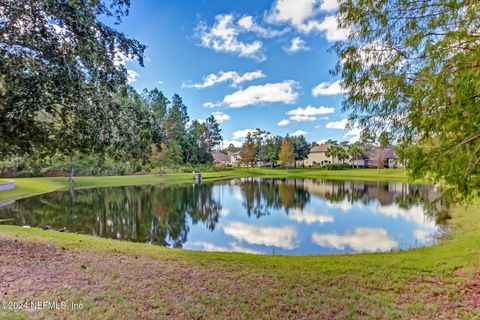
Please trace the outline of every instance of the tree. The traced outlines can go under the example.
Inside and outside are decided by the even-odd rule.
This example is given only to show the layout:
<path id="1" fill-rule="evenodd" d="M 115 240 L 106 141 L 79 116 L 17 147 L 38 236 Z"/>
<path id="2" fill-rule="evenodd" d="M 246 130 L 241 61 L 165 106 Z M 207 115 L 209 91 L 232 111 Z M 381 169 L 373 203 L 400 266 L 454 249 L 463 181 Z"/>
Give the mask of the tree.
<path id="1" fill-rule="evenodd" d="M 359 144 L 355 143 L 354 144 L 350 144 L 347 148 L 347 152 L 351 158 L 352 160 L 352 168 L 355 166 L 359 167 L 358 166 L 357 158 L 361 156 L 363 152 L 363 150 L 361 146 Z"/>
<path id="2" fill-rule="evenodd" d="M 236 146 L 232 143 L 230 143 L 226 149 L 227 152 L 231 152 L 232 153 L 240 151 L 241 148 L 235 147 Z"/>
<path id="3" fill-rule="evenodd" d="M 325 153 L 326 157 L 332 157 L 332 161 L 335 165 L 335 160 L 337 159 L 339 152 L 340 147 L 338 145 L 334 144 L 332 144 L 332 145 L 328 147 Z"/>
<path id="4" fill-rule="evenodd" d="M 265 142 L 265 140 L 270 133 L 266 131 L 256 128 L 255 130 L 251 132 L 251 137 L 254 144 L 255 152 L 255 158 L 256 162 L 260 162 L 262 163 L 266 161 L 265 158 L 263 147 Z"/>
<path id="5" fill-rule="evenodd" d="M 112 155 L 116 160 L 127 161 L 133 161 L 140 162 L 144 164 L 148 161 L 151 152 L 152 134 L 150 126 L 150 114 L 147 106 L 141 96 L 131 87 L 129 87 L 126 94 L 119 92 L 114 98 L 118 106 L 118 118 L 115 129 L 112 133 L 112 143 L 108 154 Z"/>
<path id="6" fill-rule="evenodd" d="M 207 137 L 206 135 L 206 140 L 208 151 L 210 152 L 216 147 L 220 145 L 223 140 L 223 138 L 221 134 L 222 130 L 220 128 L 219 123 L 218 123 L 213 115 L 212 115 L 205 120 L 206 131 Z"/>
<path id="7" fill-rule="evenodd" d="M 480 22 L 480 4 L 476 1 L 401 1 L 389 0 L 372 3 L 360 0 L 342 1 L 339 10 L 339 26 L 351 30 L 348 41 L 335 45 L 340 59 L 333 73 L 341 74 L 346 91 L 344 108 L 350 111 L 350 118 L 359 122 L 360 126 L 373 130 L 389 130 L 399 140 L 410 145 L 405 153 L 410 174 L 415 178 L 430 178 L 435 182 L 443 182 L 446 189 L 445 195 L 449 201 L 460 200 L 479 193 L 480 181 L 480 114 L 477 109 L 480 102 L 480 82 L 478 63 L 480 52 L 478 29 Z"/>
<path id="8" fill-rule="evenodd" d="M 0 154 L 9 155 L 42 152 L 48 154 L 59 152 L 66 154 L 71 158 L 75 152 L 90 153 L 102 153 L 109 147 L 111 134 L 119 117 L 117 106 L 114 100 L 118 88 L 125 85 L 127 81 L 127 69 L 118 61 L 120 57 L 136 57 L 142 66 L 145 46 L 108 26 L 99 17 L 115 17 L 116 23 L 121 23 L 121 17 L 128 14 L 129 1 L 91 1 L 80 4 L 74 1 L 48 0 L 37 1 L 0 1 L 0 124 Z"/>
<path id="9" fill-rule="evenodd" d="M 379 137 L 378 141 L 381 148 L 385 148 L 389 146 L 391 143 L 391 138 L 392 140 L 391 134 L 387 131 L 383 131 L 379 136 Z"/>
<path id="10" fill-rule="evenodd" d="M 254 161 L 255 161 L 256 151 L 255 144 L 252 138 L 251 133 L 248 133 L 247 136 L 244 141 L 242 147 L 240 151 L 240 162 L 248 167 L 252 165 L 253 165 Z"/>
<path id="11" fill-rule="evenodd" d="M 183 113 L 183 109 L 184 105 L 183 106 L 182 100 L 176 93 L 172 99 L 171 107 L 168 111 L 168 114 L 166 120 L 166 134 L 168 143 L 175 142 L 173 141 L 179 142 L 184 138 L 185 132 L 185 128 L 186 122 L 184 121 L 185 117 Z"/>
<path id="12" fill-rule="evenodd" d="M 172 107 L 178 108 L 179 111 L 181 115 L 181 120 L 185 126 L 190 119 L 188 115 L 187 109 L 186 105 L 183 104 L 183 100 L 178 94 L 174 94 L 172 98 Z"/>
<path id="13" fill-rule="evenodd" d="M 295 156 L 293 146 L 290 137 L 286 136 L 283 140 L 281 148 L 279 155 L 279 161 L 280 165 L 287 168 L 291 166 L 295 163 Z"/>
<path id="14" fill-rule="evenodd" d="M 166 140 L 165 121 L 167 116 L 169 101 L 162 92 L 156 88 L 150 91 L 145 89 L 142 96 L 144 102 L 147 106 L 150 116 L 150 127 L 153 143 L 158 147 Z"/>
<path id="15" fill-rule="evenodd" d="M 263 145 L 262 152 L 264 157 L 264 161 L 270 164 L 273 168 L 277 163 L 279 159 L 279 155 L 281 147 L 283 141 L 283 137 L 279 136 L 271 136 L 266 139 L 264 146 Z"/>
<path id="16" fill-rule="evenodd" d="M 311 145 L 308 143 L 303 135 L 299 136 L 296 136 L 292 138 L 291 139 L 293 145 L 295 157 L 295 160 L 298 161 L 306 159 L 310 153 Z M 296 167 L 296 163 L 295 161 L 295 165 Z"/>

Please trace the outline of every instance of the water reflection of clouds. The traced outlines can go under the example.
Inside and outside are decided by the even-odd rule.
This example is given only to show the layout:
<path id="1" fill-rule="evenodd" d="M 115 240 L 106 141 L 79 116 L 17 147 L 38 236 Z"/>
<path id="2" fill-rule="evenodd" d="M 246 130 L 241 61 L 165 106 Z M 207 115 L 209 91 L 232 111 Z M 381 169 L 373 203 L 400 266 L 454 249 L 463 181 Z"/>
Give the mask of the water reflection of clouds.
<path id="1" fill-rule="evenodd" d="M 187 243 L 184 247 L 184 248 L 193 250 L 197 250 L 213 252 L 237 252 L 242 253 L 259 254 L 263 254 L 261 252 L 240 246 L 238 243 L 234 242 L 230 244 L 230 247 L 217 246 L 217 245 L 211 243 L 200 241 L 195 241 L 197 242 Z"/>
<path id="2" fill-rule="evenodd" d="M 305 210 L 298 209 L 294 209 L 289 212 L 288 217 L 290 219 L 297 222 L 304 222 L 309 225 L 315 223 L 326 224 L 324 223 L 334 222 L 334 217 L 330 215 L 326 214 L 316 214 L 316 213 Z"/>
<path id="3" fill-rule="evenodd" d="M 313 233 L 312 237 L 312 241 L 316 244 L 322 247 L 329 247 L 341 250 L 345 250 L 348 246 L 356 251 L 388 251 L 393 249 L 398 246 L 398 243 L 390 238 L 387 231 L 381 228 L 356 228 L 354 233 L 339 235 L 334 233 L 328 234 L 323 234 Z"/>
<path id="4" fill-rule="evenodd" d="M 326 201 L 326 204 L 328 207 L 337 208 L 345 212 L 350 211 L 352 208 L 353 210 L 353 204 L 349 201 L 346 199 L 343 200 L 338 202 Z"/>
<path id="5" fill-rule="evenodd" d="M 418 229 L 414 230 L 413 234 L 415 238 L 415 239 L 421 242 L 426 242 L 430 240 L 433 236 L 433 231 L 431 230 L 421 229 Z"/>
<path id="6" fill-rule="evenodd" d="M 423 208 L 419 205 L 413 206 L 408 209 L 402 208 L 395 204 L 382 206 L 380 205 L 372 208 L 372 213 L 379 213 L 390 217 L 397 218 L 402 218 L 408 221 L 412 221 L 417 225 L 426 228 L 435 228 L 435 220 L 425 215 Z"/>
<path id="7" fill-rule="evenodd" d="M 293 249 L 298 246 L 295 242 L 297 234 L 296 229 L 290 226 L 276 227 L 264 227 L 251 225 L 240 222 L 231 222 L 223 228 L 224 233 L 233 237 L 237 240 L 252 244 L 278 247 L 286 249 Z"/>
<path id="8" fill-rule="evenodd" d="M 229 209 L 224 207 L 224 208 L 221 209 L 220 214 L 223 217 L 225 217 L 229 215 L 230 214 L 230 210 Z"/>

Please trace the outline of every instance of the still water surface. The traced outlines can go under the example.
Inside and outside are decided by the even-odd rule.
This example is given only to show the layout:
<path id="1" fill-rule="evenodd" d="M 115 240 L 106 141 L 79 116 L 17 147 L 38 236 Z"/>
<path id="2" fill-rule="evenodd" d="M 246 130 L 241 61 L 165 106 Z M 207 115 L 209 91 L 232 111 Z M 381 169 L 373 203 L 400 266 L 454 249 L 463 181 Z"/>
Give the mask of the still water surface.
<path id="1" fill-rule="evenodd" d="M 392 182 L 329 181 L 315 179 L 268 179 L 246 178 L 214 183 L 174 186 L 131 186 L 57 192 L 21 200 L 0 209 L 0 220 L 11 219 L 2 223 L 42 227 L 49 226 L 53 229 L 67 228 L 66 231 L 173 247 L 207 251 L 232 251 L 265 254 L 284 254 L 291 255 L 386 251 L 431 245 L 438 230 L 434 218 L 425 214 L 424 201 L 435 196 L 431 187 Z"/>

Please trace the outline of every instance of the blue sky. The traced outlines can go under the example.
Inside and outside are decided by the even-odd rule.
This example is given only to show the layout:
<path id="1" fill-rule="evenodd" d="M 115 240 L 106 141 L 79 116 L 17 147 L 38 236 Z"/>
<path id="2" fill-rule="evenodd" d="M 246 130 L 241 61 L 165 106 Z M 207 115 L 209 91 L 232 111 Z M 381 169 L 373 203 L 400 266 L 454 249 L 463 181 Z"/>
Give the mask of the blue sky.
<path id="1" fill-rule="evenodd" d="M 159 88 L 170 98 L 175 92 L 182 96 L 192 119 L 203 119 L 214 113 L 220 122 L 226 144 L 233 142 L 239 145 L 248 130 L 259 127 L 274 134 L 284 135 L 304 134 L 308 141 L 320 141 L 324 139 L 353 140 L 359 135 L 356 129 L 347 133 L 344 129 L 346 114 L 341 112 L 342 93 L 337 81 L 328 71 L 336 64 L 337 55 L 329 50 L 334 43 L 345 38 L 345 30 L 338 29 L 335 22 L 336 0 L 238 0 L 234 1 L 208 0 L 154 0 L 148 1 L 132 1 L 130 13 L 117 28 L 147 45 L 145 67 L 141 69 L 135 61 L 127 61 L 126 66 L 131 75 L 131 83 L 137 90 Z"/>

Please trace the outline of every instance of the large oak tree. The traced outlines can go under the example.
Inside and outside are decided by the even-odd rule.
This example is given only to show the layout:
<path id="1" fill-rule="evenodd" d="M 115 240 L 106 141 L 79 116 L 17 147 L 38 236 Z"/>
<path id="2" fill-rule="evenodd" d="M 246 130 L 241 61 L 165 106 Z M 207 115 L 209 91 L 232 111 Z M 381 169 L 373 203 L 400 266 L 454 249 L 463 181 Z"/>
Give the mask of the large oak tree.
<path id="1" fill-rule="evenodd" d="M 128 14 L 129 0 L 114 0 L 110 1 L 92 0 L 0 0 L 0 155 L 7 155 L 40 152 L 71 154 L 75 152 L 103 152 L 109 145 L 119 114 L 118 99 L 114 99 L 119 89 L 127 83 L 127 71 L 121 62 L 128 58 L 136 58 L 143 67 L 143 45 L 104 23 L 109 18 L 113 18 L 116 23 L 120 23 L 122 17 Z"/>

